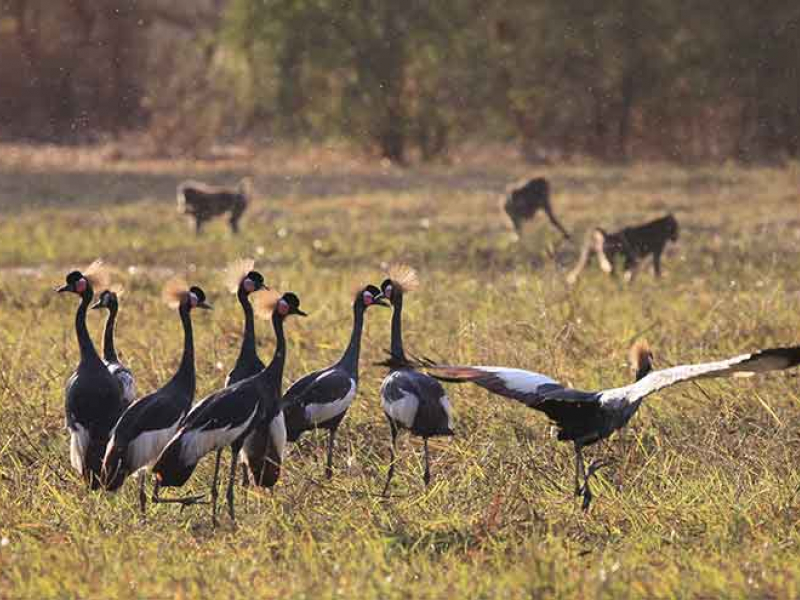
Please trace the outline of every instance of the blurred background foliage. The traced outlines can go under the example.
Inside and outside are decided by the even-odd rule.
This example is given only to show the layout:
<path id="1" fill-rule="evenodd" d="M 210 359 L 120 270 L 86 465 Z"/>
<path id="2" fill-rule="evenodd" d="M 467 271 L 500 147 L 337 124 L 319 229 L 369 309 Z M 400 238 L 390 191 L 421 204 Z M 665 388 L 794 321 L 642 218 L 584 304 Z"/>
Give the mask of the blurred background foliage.
<path id="1" fill-rule="evenodd" d="M 485 140 L 513 142 L 531 162 L 549 162 L 578 156 L 607 161 L 645 160 L 774 162 L 797 157 L 800 147 L 800 4 L 795 0 L 733 0 L 726 2 L 635 0 L 436 0 L 191 0 L 0 0 L 0 139 L 79 143 L 143 133 L 154 153 L 204 155 L 215 142 L 236 139 L 343 140 L 397 163 L 443 159 L 456 143 Z"/>

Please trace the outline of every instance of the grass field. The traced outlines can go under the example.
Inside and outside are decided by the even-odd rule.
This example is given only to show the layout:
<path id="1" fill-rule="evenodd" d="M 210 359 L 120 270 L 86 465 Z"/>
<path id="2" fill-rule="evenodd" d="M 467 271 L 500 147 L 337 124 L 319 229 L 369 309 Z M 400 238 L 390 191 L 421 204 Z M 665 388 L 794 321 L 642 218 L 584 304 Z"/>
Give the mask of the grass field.
<path id="1" fill-rule="evenodd" d="M 796 373 L 683 385 L 650 397 L 626 430 L 588 453 L 616 460 L 595 482 L 596 501 L 586 515 L 572 494 L 572 449 L 554 440 L 544 416 L 472 387 L 449 387 L 456 418 L 456 438 L 433 442 L 433 485 L 423 488 L 420 445 L 404 436 L 391 499 L 378 496 L 388 467 L 389 435 L 377 393 L 385 371 L 372 365 L 388 346 L 390 311 L 370 310 L 362 352 L 360 392 L 340 432 L 332 483 L 323 479 L 324 443 L 321 435 L 290 449 L 281 481 L 272 494 L 238 492 L 239 519 L 212 530 L 207 508 L 159 507 L 142 523 L 132 481 L 116 496 L 88 493 L 70 466 L 63 412 L 63 384 L 78 361 L 73 324 L 75 300 L 52 293 L 67 271 L 103 256 L 125 287 L 117 344 L 145 393 L 167 379 L 176 365 L 182 340 L 177 316 L 159 302 L 159 288 L 171 273 L 185 271 L 206 290 L 216 310 L 195 316 L 199 397 L 220 386 L 239 349 L 241 310 L 220 282 L 220 269 L 232 258 L 251 254 L 272 286 L 297 292 L 311 317 L 290 321 L 286 383 L 337 358 L 349 336 L 353 283 L 382 281 L 385 263 L 402 259 L 418 269 L 423 286 L 406 300 L 406 344 L 413 352 L 453 362 L 515 366 L 537 370 L 582 389 L 622 385 L 632 379 L 625 357 L 633 339 L 648 337 L 659 367 L 732 355 L 761 347 L 799 342 L 800 168 L 783 169 L 571 166 L 532 169 L 501 151 L 483 150 L 444 166 L 397 170 L 321 149 L 238 154 L 210 163 L 106 160 L 102 152 L 4 146 L 0 154 L 0 598 L 84 597 L 494 598 L 793 597 L 800 595 L 800 473 L 800 397 Z M 551 179 L 555 211 L 580 242 L 591 225 L 614 228 L 674 211 L 682 224 L 681 239 L 665 256 L 665 277 L 657 282 L 647 266 L 630 286 L 603 276 L 594 264 L 572 289 L 563 278 L 579 252 L 539 217 L 514 244 L 497 209 L 497 196 L 510 180 L 542 172 Z M 187 175 L 218 182 L 233 181 L 253 173 L 258 194 L 237 238 L 219 220 L 198 240 L 174 211 L 174 185 Z M 188 485 L 196 493 L 206 492 L 214 461 L 206 459 Z M 261 356 L 271 356 L 273 340 L 267 323 L 258 325 Z M 97 340 L 103 321 L 93 313 L 89 325 Z"/>

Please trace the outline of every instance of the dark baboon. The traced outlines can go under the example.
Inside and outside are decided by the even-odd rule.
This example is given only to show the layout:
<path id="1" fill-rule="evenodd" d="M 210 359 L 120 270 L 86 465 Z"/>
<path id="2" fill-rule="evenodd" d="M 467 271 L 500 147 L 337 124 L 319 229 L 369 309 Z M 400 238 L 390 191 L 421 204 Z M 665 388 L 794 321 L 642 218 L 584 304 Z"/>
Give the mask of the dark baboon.
<path id="1" fill-rule="evenodd" d="M 196 234 L 200 234 L 205 223 L 212 218 L 230 212 L 229 221 L 231 229 L 235 233 L 239 231 L 239 221 L 247 206 L 251 193 L 251 182 L 250 178 L 243 178 L 235 189 L 213 186 L 191 180 L 182 182 L 177 188 L 177 198 L 178 212 L 194 218 Z"/>
<path id="2" fill-rule="evenodd" d="M 514 185 L 509 187 L 507 194 L 502 200 L 504 209 L 514 227 L 516 234 L 520 237 L 523 225 L 526 220 L 531 220 L 539 209 L 543 209 L 551 222 L 563 235 L 566 239 L 570 239 L 570 235 L 556 218 L 551 208 L 549 184 L 546 178 L 533 178 L 523 185 Z"/>
<path id="3" fill-rule="evenodd" d="M 588 261 L 592 253 L 596 253 L 601 268 L 605 273 L 614 274 L 614 261 L 619 255 L 625 259 L 623 265 L 626 280 L 632 280 L 634 270 L 641 260 L 652 254 L 654 274 L 658 278 L 661 274 L 661 256 L 668 241 L 677 241 L 679 234 L 679 226 L 677 220 L 671 213 L 664 217 L 639 226 L 627 227 L 615 233 L 607 233 L 599 227 L 589 232 L 577 265 L 567 277 L 569 284 L 574 283 Z"/>

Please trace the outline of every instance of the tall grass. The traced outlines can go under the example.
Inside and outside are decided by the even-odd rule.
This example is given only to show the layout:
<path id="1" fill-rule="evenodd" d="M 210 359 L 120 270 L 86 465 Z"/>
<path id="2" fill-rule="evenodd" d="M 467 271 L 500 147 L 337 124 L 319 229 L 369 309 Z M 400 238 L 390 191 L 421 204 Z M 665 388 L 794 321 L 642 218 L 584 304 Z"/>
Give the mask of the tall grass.
<path id="1" fill-rule="evenodd" d="M 500 364 L 535 369 L 582 389 L 622 385 L 633 377 L 624 361 L 630 342 L 646 335 L 661 366 L 722 357 L 765 346 L 797 343 L 800 219 L 797 214 L 798 169 L 564 167 L 549 169 L 557 215 L 579 238 L 594 224 L 615 228 L 674 210 L 682 224 L 681 239 L 665 258 L 666 278 L 656 281 L 646 266 L 631 285 L 623 285 L 591 268 L 573 289 L 563 279 L 577 253 L 540 217 L 514 245 L 496 208 L 504 183 L 528 172 L 514 160 L 405 171 L 287 161 L 291 182 L 282 181 L 280 160 L 202 167 L 204 176 L 220 182 L 254 171 L 259 194 L 237 238 L 219 221 L 198 240 L 174 210 L 173 182 L 195 173 L 182 163 L 108 165 L 67 161 L 39 169 L 5 158 L 0 193 L 0 597 L 409 597 L 793 597 L 800 594 L 798 436 L 800 397 L 794 372 L 744 381 L 712 381 L 675 388 L 649 398 L 628 429 L 591 451 L 615 462 L 598 476 L 594 507 L 585 515 L 572 495 L 572 450 L 553 439 L 544 416 L 472 387 L 449 387 L 456 417 L 456 438 L 433 442 L 433 485 L 424 489 L 419 442 L 403 437 L 391 498 L 379 497 L 388 464 L 390 438 L 377 395 L 385 371 L 372 365 L 388 346 L 389 311 L 369 311 L 362 355 L 360 392 L 339 434 L 333 481 L 323 479 L 324 437 L 311 435 L 291 450 L 275 493 L 239 491 L 238 522 L 211 529 L 207 507 L 157 507 L 142 522 L 132 483 L 115 496 L 87 492 L 69 465 L 63 410 L 63 384 L 78 360 L 72 322 L 75 301 L 51 292 L 67 270 L 103 255 L 125 287 L 117 344 L 143 392 L 156 388 L 177 366 L 181 344 L 178 316 L 160 303 L 158 289 L 171 272 L 185 271 L 209 293 L 214 312 L 195 315 L 199 397 L 220 386 L 238 351 L 242 318 L 234 297 L 224 291 L 219 270 L 233 257 L 253 254 L 271 286 L 297 292 L 311 316 L 288 323 L 287 382 L 335 360 L 348 340 L 353 282 L 380 282 L 384 263 L 403 259 L 418 268 L 424 286 L 406 299 L 406 342 L 413 352 L 453 362 Z M 207 460 L 188 484 L 191 492 L 205 493 L 213 467 Z M 274 342 L 267 323 L 258 325 L 260 353 L 268 358 Z M 91 314 L 90 329 L 99 341 L 101 318 Z"/>

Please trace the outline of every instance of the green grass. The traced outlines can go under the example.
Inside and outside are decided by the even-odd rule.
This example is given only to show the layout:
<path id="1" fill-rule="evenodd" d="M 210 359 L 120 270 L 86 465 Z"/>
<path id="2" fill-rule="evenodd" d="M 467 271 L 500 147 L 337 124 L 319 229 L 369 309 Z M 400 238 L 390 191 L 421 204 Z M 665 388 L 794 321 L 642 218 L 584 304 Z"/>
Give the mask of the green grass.
<path id="1" fill-rule="evenodd" d="M 69 464 L 67 436 L 63 426 L 63 384 L 78 360 L 72 322 L 76 302 L 51 292 L 69 269 L 103 256 L 126 287 L 117 343 L 144 393 L 168 378 L 178 360 L 181 342 L 178 318 L 159 301 L 159 287 L 171 273 L 184 271 L 207 291 L 215 311 L 195 315 L 199 397 L 220 386 L 239 349 L 241 316 L 234 298 L 223 290 L 219 271 L 230 258 L 252 254 L 272 286 L 297 292 L 311 317 L 290 321 L 286 383 L 337 358 L 350 332 L 350 295 L 354 282 L 380 282 L 384 263 L 403 259 L 418 269 L 423 286 L 406 301 L 406 344 L 413 352 L 454 362 L 499 364 L 534 369 L 582 389 L 622 385 L 632 378 L 625 360 L 629 344 L 644 333 L 654 348 L 658 367 L 728 356 L 758 347 L 797 343 L 800 219 L 797 214 L 798 168 L 774 169 L 568 166 L 548 168 L 556 213 L 579 240 L 593 224 L 614 228 L 675 210 L 682 225 L 681 238 L 665 258 L 666 277 L 656 282 L 647 266 L 632 285 L 620 285 L 592 265 L 573 289 L 563 281 L 578 252 L 539 218 L 514 245 L 496 208 L 504 184 L 532 171 L 511 158 L 455 161 L 451 166 L 403 171 L 369 166 L 337 156 L 285 157 L 276 152 L 217 164 L 106 162 L 91 154 L 4 148 L 0 158 L 0 597 L 409 597 L 795 597 L 800 594 L 799 501 L 800 399 L 795 373 L 685 385 L 652 396 L 625 430 L 589 453 L 615 459 L 614 466 L 600 472 L 593 509 L 585 515 L 572 495 L 572 448 L 553 439 L 544 416 L 472 387 L 449 387 L 456 417 L 456 438 L 432 442 L 433 485 L 422 486 L 421 444 L 404 436 L 391 499 L 378 497 L 387 470 L 389 435 L 377 393 L 385 371 L 371 365 L 388 345 L 389 311 L 370 309 L 362 354 L 360 392 L 340 432 L 334 481 L 323 480 L 324 438 L 315 436 L 291 450 L 275 493 L 238 492 L 239 520 L 212 530 L 207 508 L 160 507 L 141 523 L 133 484 L 113 496 L 86 492 Z M 174 211 L 174 183 L 189 175 L 220 181 L 232 180 L 253 172 L 259 195 L 237 239 L 218 221 L 196 240 Z M 213 467 L 207 458 L 187 487 L 205 493 Z M 265 322 L 257 326 L 262 357 L 271 355 L 273 336 Z M 93 313 L 89 326 L 98 340 L 102 320 Z"/>

